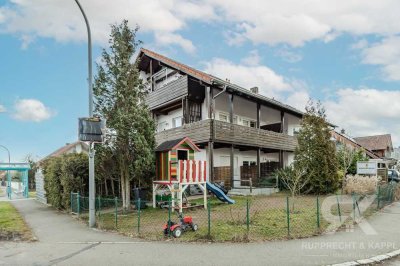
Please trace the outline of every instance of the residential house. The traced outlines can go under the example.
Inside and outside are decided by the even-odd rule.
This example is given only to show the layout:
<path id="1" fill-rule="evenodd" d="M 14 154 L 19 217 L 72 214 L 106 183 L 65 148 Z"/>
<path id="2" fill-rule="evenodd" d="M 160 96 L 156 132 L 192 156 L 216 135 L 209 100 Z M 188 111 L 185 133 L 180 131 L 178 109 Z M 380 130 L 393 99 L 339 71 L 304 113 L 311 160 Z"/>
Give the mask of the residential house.
<path id="1" fill-rule="evenodd" d="M 344 130 L 341 130 L 341 132 L 338 132 L 332 129 L 331 133 L 331 137 L 332 139 L 335 143 L 337 149 L 340 149 L 344 144 L 348 149 L 353 150 L 362 150 L 364 153 L 364 155 L 371 159 L 379 159 L 380 157 L 373 152 L 367 148 L 358 143 L 352 138 L 346 134 Z"/>
<path id="2" fill-rule="evenodd" d="M 140 75 L 148 89 L 147 102 L 157 124 L 156 140 L 158 144 L 168 141 L 189 137 L 201 149 L 196 154 L 196 160 L 206 160 L 208 165 L 207 170 L 207 175 L 210 181 L 222 181 L 229 187 L 248 186 L 251 178 L 253 184 L 261 184 L 264 179 L 270 176 L 275 169 L 291 163 L 294 158 L 294 151 L 297 144 L 296 134 L 300 127 L 300 123 L 303 113 L 295 108 L 273 99 L 269 98 L 258 93 L 258 88 L 246 89 L 228 81 L 203 72 L 146 49 L 142 49 L 138 55 Z"/>
<path id="3" fill-rule="evenodd" d="M 359 137 L 354 138 L 355 141 L 359 144 L 365 147 L 373 152 L 381 158 L 390 158 L 391 154 L 393 151 L 393 146 L 390 134 L 386 134 L 382 135 L 378 135 Z"/>
<path id="4" fill-rule="evenodd" d="M 78 154 L 83 153 L 89 154 L 88 153 L 89 147 L 87 143 L 78 141 L 77 142 L 71 143 L 66 143 L 66 145 L 58 149 L 42 159 L 38 162 L 39 166 L 38 170 L 35 174 L 36 194 L 36 197 L 38 201 L 46 204 L 47 202 L 46 193 L 44 187 L 44 178 L 40 164 L 46 160 L 53 157 L 57 157 L 61 156 L 65 154 L 78 153 Z"/>

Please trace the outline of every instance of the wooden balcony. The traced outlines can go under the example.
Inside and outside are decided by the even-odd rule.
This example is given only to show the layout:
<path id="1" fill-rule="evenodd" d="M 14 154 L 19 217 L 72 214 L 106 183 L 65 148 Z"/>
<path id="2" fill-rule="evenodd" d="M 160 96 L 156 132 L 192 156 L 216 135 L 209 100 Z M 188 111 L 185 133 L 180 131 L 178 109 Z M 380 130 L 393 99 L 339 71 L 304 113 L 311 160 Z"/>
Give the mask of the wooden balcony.
<path id="1" fill-rule="evenodd" d="M 252 146 L 261 148 L 265 148 L 289 151 L 294 151 L 297 144 L 297 140 L 295 137 L 284 134 L 266 130 L 255 128 L 243 126 L 215 120 L 214 123 L 214 138 L 216 142 L 222 142 L 229 143 L 237 145 Z"/>
<path id="2" fill-rule="evenodd" d="M 212 132 L 214 132 L 214 142 L 224 143 L 245 146 L 282 150 L 289 151 L 294 151 L 297 144 L 297 140 L 295 137 L 280 133 L 249 127 L 233 124 L 226 122 L 208 119 L 193 123 L 184 125 L 181 127 L 163 131 L 156 134 L 156 142 L 159 144 L 165 141 L 186 137 L 190 138 L 196 143 L 202 143 L 207 142 L 212 139 Z M 211 129 L 213 125 L 214 130 Z"/>
<path id="3" fill-rule="evenodd" d="M 178 100 L 183 97 L 188 95 L 188 76 L 183 76 L 158 88 L 154 91 L 152 91 L 147 95 L 146 101 L 150 109 L 153 110 Z"/>

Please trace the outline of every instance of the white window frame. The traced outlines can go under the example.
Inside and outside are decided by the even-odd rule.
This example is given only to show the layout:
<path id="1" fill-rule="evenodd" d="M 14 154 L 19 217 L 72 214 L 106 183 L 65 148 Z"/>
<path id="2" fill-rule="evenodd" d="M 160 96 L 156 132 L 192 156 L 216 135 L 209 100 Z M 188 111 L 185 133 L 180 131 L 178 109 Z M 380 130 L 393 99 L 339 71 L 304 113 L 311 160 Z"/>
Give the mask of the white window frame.
<path id="1" fill-rule="evenodd" d="M 174 128 L 181 127 L 183 124 L 183 116 L 180 116 L 172 118 L 172 127 Z M 180 125 L 178 126 L 176 125 L 176 121 L 180 121 Z"/>
<path id="2" fill-rule="evenodd" d="M 168 125 L 167 121 L 161 121 L 163 122 L 159 122 L 157 125 L 157 128 L 158 132 L 164 131 L 168 129 Z M 163 124 L 164 126 L 163 130 L 162 128 L 161 130 Z"/>

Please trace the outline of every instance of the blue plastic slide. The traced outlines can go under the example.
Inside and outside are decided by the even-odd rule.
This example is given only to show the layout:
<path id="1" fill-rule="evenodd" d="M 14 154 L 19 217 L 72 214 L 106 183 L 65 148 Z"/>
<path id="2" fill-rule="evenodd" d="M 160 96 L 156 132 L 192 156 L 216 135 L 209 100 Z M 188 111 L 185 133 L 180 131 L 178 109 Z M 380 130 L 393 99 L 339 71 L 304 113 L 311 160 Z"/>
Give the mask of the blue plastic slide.
<path id="1" fill-rule="evenodd" d="M 226 202 L 230 204 L 234 204 L 235 202 L 234 200 L 230 198 L 225 194 L 223 192 L 221 189 L 209 182 L 206 182 L 206 188 L 214 194 L 217 198 L 223 202 Z"/>

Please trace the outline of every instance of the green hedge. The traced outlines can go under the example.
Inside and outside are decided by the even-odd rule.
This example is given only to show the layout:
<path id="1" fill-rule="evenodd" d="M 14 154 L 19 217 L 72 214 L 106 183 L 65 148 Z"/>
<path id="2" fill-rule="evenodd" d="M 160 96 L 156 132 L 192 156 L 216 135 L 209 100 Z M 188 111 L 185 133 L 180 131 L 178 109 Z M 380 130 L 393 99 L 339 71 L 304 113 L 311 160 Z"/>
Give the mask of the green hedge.
<path id="1" fill-rule="evenodd" d="M 71 191 L 75 192 L 79 191 L 82 195 L 87 194 L 88 188 L 88 156 L 85 154 L 68 154 L 60 157 L 53 157 L 45 161 L 43 165 L 43 169 L 45 184 L 44 186 L 46 191 L 48 203 L 59 209 L 68 209 L 70 205 L 70 195 Z"/>

